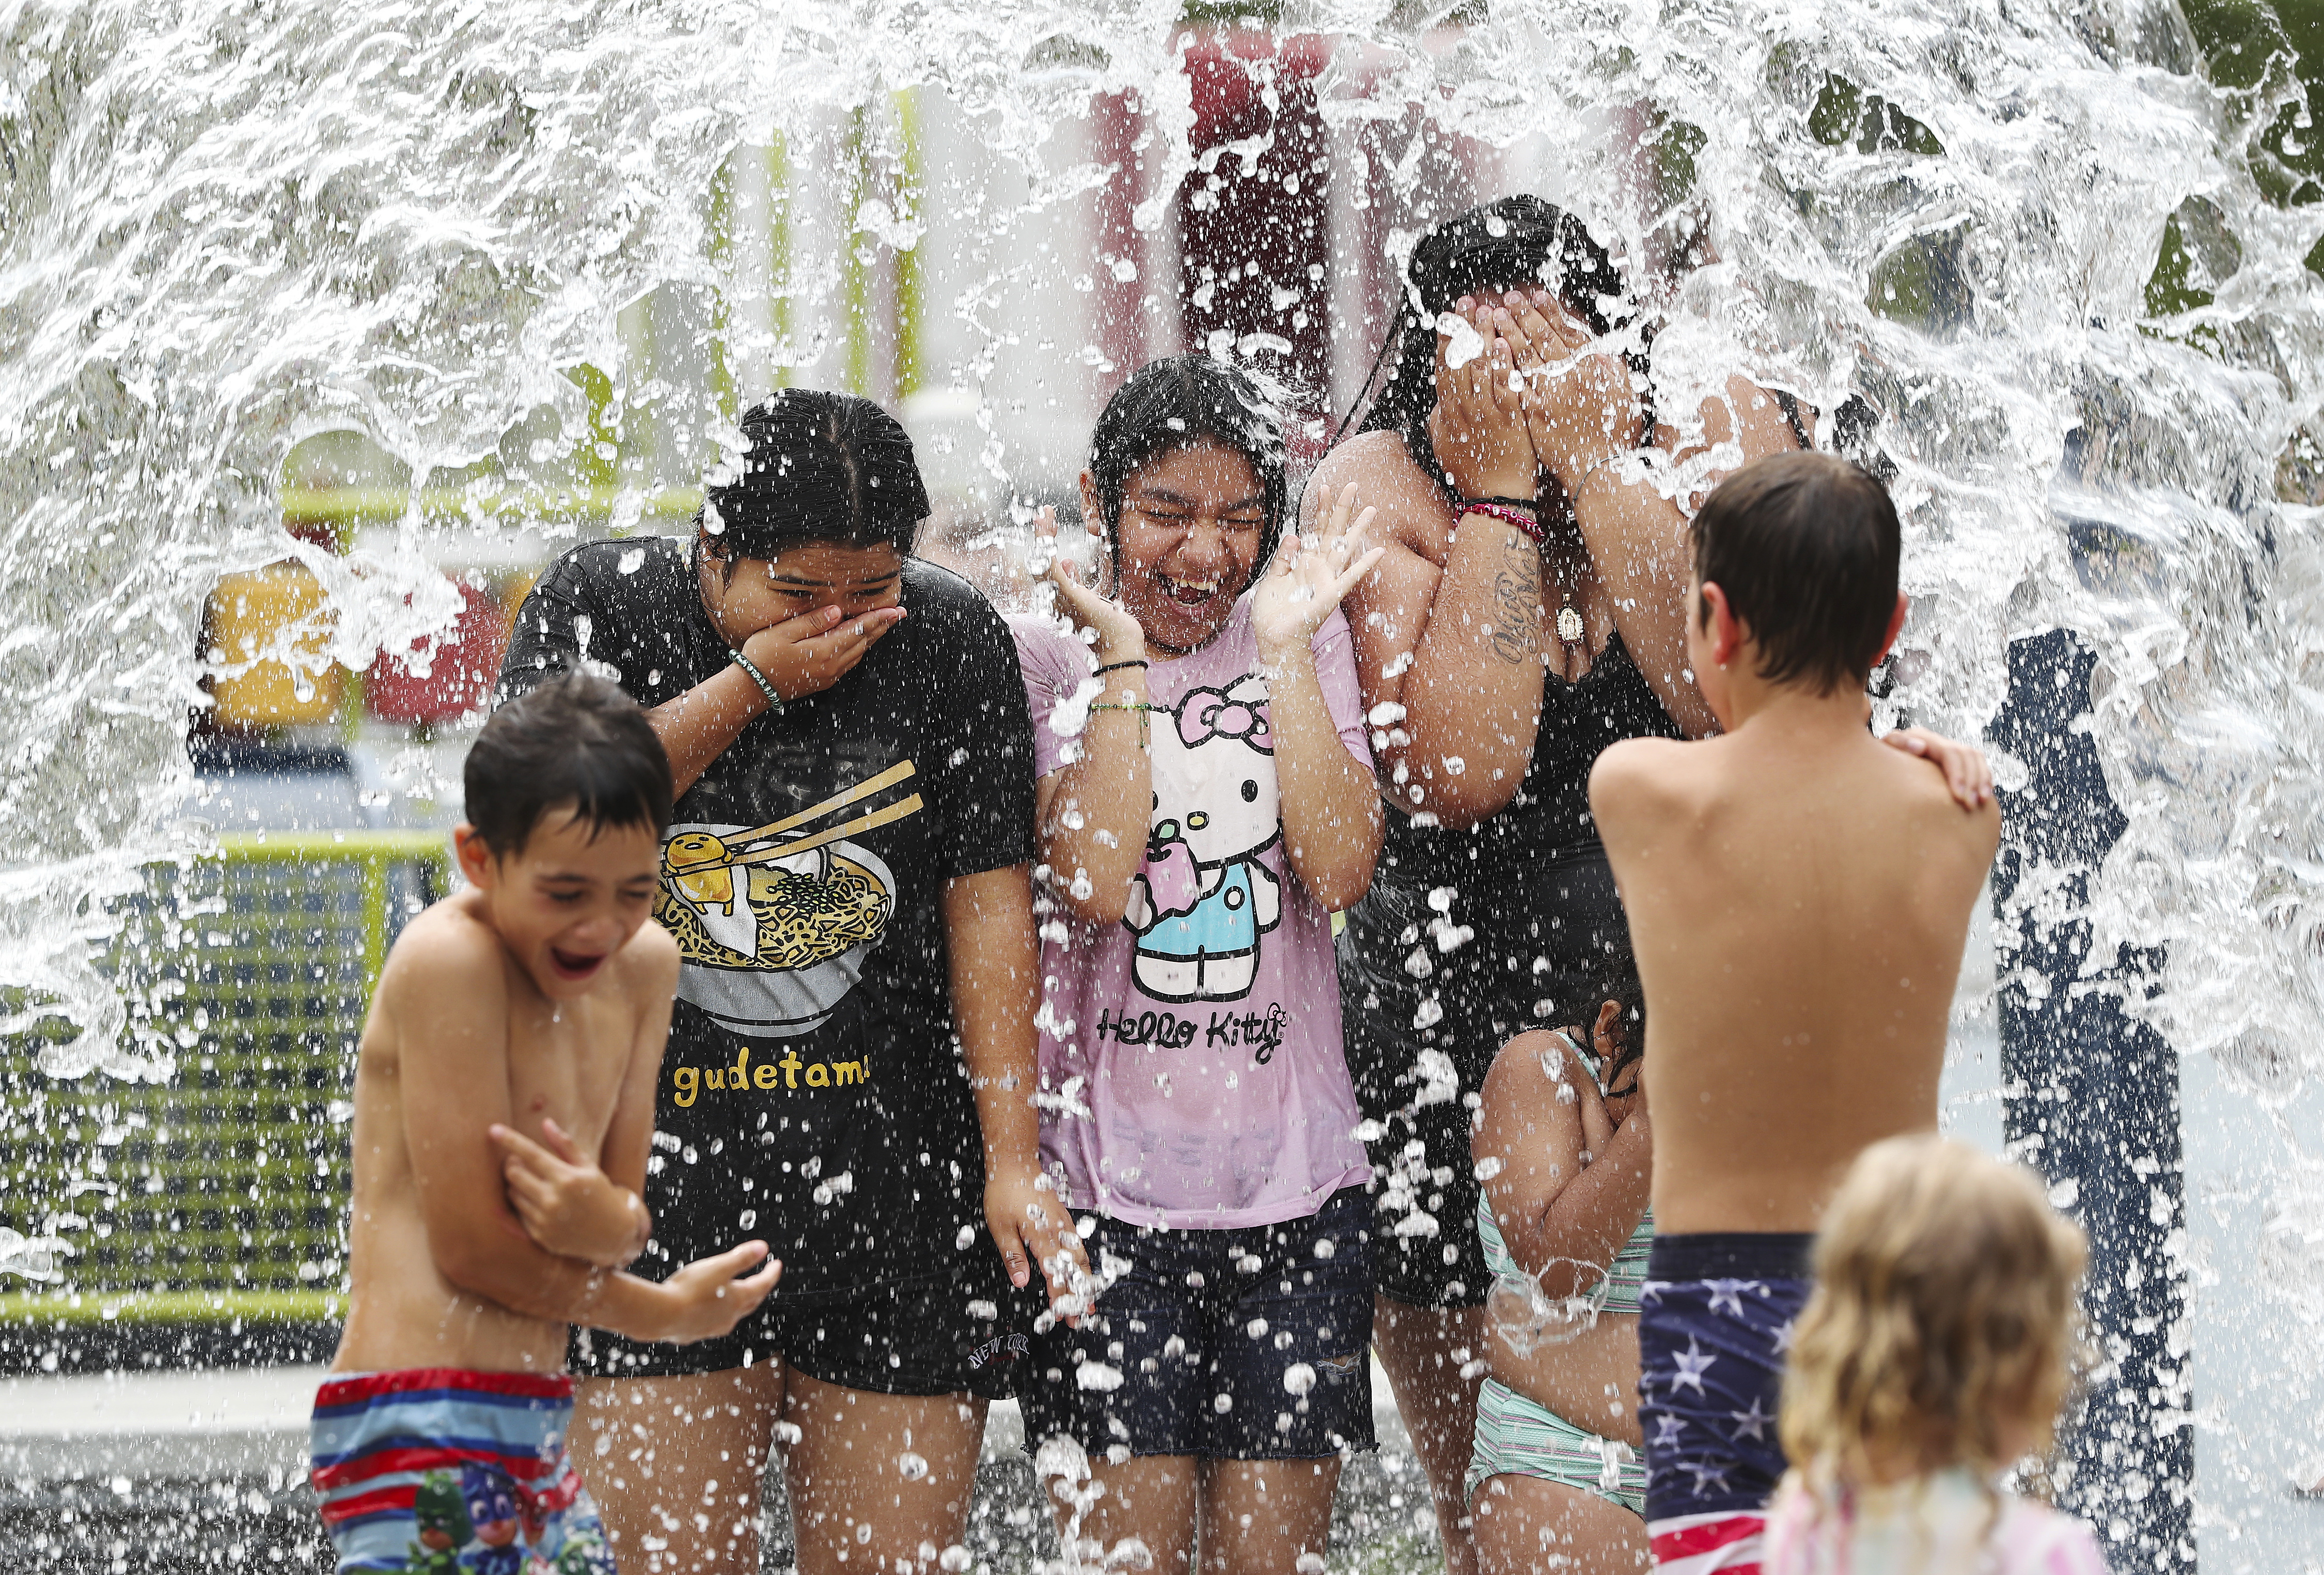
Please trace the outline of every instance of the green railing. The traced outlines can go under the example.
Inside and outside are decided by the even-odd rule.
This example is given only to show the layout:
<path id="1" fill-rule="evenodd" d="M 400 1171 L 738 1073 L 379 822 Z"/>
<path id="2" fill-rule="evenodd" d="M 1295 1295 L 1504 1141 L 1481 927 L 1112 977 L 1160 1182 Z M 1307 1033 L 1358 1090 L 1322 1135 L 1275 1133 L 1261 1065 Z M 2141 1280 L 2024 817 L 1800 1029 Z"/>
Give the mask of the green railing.
<path id="1" fill-rule="evenodd" d="M 224 835 L 217 857 L 149 866 L 143 892 L 111 904 L 119 927 L 107 958 L 139 1038 L 171 1042 L 176 1068 L 161 1083 L 45 1078 L 24 1040 L 5 1042 L 0 1072 L 11 1085 L 0 1111 L 0 1222 L 28 1236 L 54 1235 L 68 1245 L 56 1283 L 0 1295 L 0 1326 L 119 1322 L 153 1324 L 323 1322 L 342 1311 L 351 1087 L 364 1012 L 395 931 L 450 884 L 447 839 L 439 831 L 355 831 Z"/>

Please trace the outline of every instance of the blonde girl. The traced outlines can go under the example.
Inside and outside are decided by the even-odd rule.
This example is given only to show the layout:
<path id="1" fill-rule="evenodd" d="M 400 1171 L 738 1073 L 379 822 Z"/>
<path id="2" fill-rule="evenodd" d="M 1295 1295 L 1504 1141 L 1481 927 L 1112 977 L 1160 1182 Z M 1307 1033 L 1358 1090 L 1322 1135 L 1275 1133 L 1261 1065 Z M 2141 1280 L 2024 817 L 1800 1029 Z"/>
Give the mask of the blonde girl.
<path id="1" fill-rule="evenodd" d="M 2076 1291 L 2088 1255 L 2082 1233 L 2050 1209 L 2031 1173 L 1949 1140 L 1916 1135 L 1877 1143 L 1859 1157 L 1829 1211 L 1816 1245 L 1816 1288 L 1798 1324 L 1784 1385 L 1780 1430 L 1792 1468 L 1769 1510 L 1764 1567 L 1767 1575 L 1896 1575 L 1922 1571 L 1988 1575 L 2104 1575 L 2105 1566 L 2088 1526 L 2054 1510 L 2002 1490 L 1997 1480 L 2011 1464 L 2049 1447 L 2075 1343 Z"/>

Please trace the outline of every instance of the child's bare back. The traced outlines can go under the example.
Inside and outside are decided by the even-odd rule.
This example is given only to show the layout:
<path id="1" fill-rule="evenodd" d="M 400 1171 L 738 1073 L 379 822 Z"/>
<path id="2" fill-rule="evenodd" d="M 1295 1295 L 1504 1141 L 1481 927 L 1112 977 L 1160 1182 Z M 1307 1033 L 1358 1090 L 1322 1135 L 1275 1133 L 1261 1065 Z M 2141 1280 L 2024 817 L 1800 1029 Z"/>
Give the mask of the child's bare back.
<path id="1" fill-rule="evenodd" d="M 1609 749 L 1594 774 L 1591 791 L 1630 921 L 1652 1008 L 1647 1071 L 1657 1121 L 1654 1209 L 1663 1228 L 1671 1231 L 1811 1231 L 1853 1158 L 1872 1142 L 1904 1132 L 1933 1130 L 1947 1020 L 1970 913 L 1996 848 L 1999 817 L 1991 803 L 1966 812 L 1927 764 L 1874 740 L 1858 721 L 1832 726 L 1770 710 L 1725 737 L 1692 745 L 1639 739 Z"/>
<path id="2" fill-rule="evenodd" d="M 1692 672 L 1725 735 L 1693 744 L 1637 738 L 1605 750 L 1591 773 L 1591 801 L 1623 899 L 1647 1002 L 1646 1090 L 1655 1123 L 1652 1204 L 1657 1226 L 1641 1302 L 1639 1416 L 1647 1445 L 1647 1531 L 1655 1549 L 1718 1550 L 1721 1567 L 1756 1567 L 1764 1508 L 1785 1467 L 1772 1425 L 1783 1384 L 1784 1355 L 1810 1287 L 1812 1232 L 1855 1155 L 1882 1137 L 1934 1128 L 1946 1021 L 1969 916 L 1998 840 L 1998 817 L 1980 756 L 1923 733 L 1872 738 L 1864 683 L 1902 628 L 1901 526 L 1884 487 L 1840 459 L 1806 451 L 1757 461 L 1721 484 L 1695 520 L 1687 642 Z"/>

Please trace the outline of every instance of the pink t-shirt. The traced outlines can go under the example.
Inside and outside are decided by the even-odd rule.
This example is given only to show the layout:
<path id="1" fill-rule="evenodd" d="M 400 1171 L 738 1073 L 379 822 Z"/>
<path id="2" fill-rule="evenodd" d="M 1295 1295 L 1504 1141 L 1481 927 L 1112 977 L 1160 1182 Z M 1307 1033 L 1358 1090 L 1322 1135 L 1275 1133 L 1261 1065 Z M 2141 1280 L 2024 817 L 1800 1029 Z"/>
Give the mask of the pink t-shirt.
<path id="1" fill-rule="evenodd" d="M 1806 1489 L 1796 1476 L 1787 1478 L 1769 1507 L 1760 1567 L 1766 1575 L 1907 1575 L 1916 1571 L 1960 1571 L 1964 1575 L 2107 1575 L 2106 1565 L 2089 1526 L 2048 1506 L 1981 1487 L 1966 1471 L 1952 1469 L 1886 1488 L 1847 1495 L 1834 1504 Z"/>
<path id="2" fill-rule="evenodd" d="M 1268 704 L 1247 595 L 1210 644 L 1180 659 L 1154 662 L 1148 672 L 1152 776 L 1156 801 L 1147 848 L 1123 922 L 1098 929 L 1059 906 L 1043 922 L 1040 1065 L 1043 1164 L 1065 1184 L 1068 1202 L 1130 1223 L 1178 1228 L 1225 1228 L 1272 1223 L 1315 1213 L 1333 1191 L 1370 1178 L 1343 1048 L 1330 914 L 1305 890 L 1284 851 Z M 1078 757 L 1079 738 L 1100 688 L 1087 647 L 1039 619 L 1011 619 L 1034 726 L 1036 777 L 1047 777 Z M 1312 641 L 1328 712 L 1351 755 L 1370 770 L 1349 628 L 1335 611 Z"/>

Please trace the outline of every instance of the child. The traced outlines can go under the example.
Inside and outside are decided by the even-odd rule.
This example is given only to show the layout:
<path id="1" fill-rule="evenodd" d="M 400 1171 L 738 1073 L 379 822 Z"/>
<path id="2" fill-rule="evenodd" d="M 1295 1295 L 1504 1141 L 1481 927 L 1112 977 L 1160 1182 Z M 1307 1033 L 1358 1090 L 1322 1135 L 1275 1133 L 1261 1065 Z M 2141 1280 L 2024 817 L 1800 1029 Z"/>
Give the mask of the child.
<path id="1" fill-rule="evenodd" d="M 1504 1047 L 1485 1079 L 1471 1153 L 1482 1189 L 1476 1218 L 1485 1264 L 1495 1278 L 1486 1306 L 1491 1376 L 1483 1384 L 1465 1487 L 1480 1568 L 1489 1575 L 1521 1575 L 1549 1563 L 1581 1575 L 1632 1575 L 1647 1562 L 1637 1390 L 1639 1294 L 1655 1226 L 1647 1203 L 1653 1144 L 1641 1079 L 1645 1033 L 1643 991 L 1627 947 L 1609 957 L 1587 998 L 1600 1003 L 1584 1027 L 1523 1033 Z"/>
<path id="2" fill-rule="evenodd" d="M 1028 1440 L 1067 1438 L 1044 1462 L 1089 1460 L 1094 1484 L 1059 1492 L 1065 1534 L 1108 1555 L 1141 1542 L 1157 1575 L 1188 1570 L 1199 1523 L 1205 1570 L 1273 1572 L 1321 1564 L 1342 1454 L 1371 1445 L 1369 1169 L 1342 1042 L 1329 913 L 1361 895 L 1382 832 L 1341 597 L 1379 560 L 1348 489 L 1313 540 L 1274 549 L 1286 505 L 1279 412 L 1247 374 L 1198 355 L 1148 365 L 1117 391 L 1099 420 L 1083 486 L 1084 519 L 1102 542 L 1104 596 L 1056 565 L 1051 581 L 1095 649 L 1032 619 L 1014 626 L 1035 726 L 1039 825 L 1056 920 L 1044 929 L 1043 1163 L 1084 1222 L 1102 1286 L 1082 1323 L 1037 1336 L 1025 1410 Z"/>
<path id="3" fill-rule="evenodd" d="M 2086 1246 L 2081 1233 L 2050 1209 L 2031 1175 L 1956 1143 L 1923 1136 L 1886 1139 L 1861 1154 L 1827 1213 L 1815 1249 L 1816 1288 L 1796 1328 L 1782 1405 L 1781 1436 L 1794 1466 L 1769 1511 L 1765 1566 L 1767 1575 L 1892 1575 L 1970 1569 L 1999 1575 L 2104 1575 L 2105 1566 L 2089 1527 L 2048 1507 L 1997 1491 L 1995 1478 L 2014 1461 L 2046 1448 L 2067 1380 Z"/>
<path id="4" fill-rule="evenodd" d="M 618 1271 L 643 1247 L 651 1225 L 640 1201 L 678 957 L 669 937 L 648 923 L 671 794 L 667 757 L 640 709 L 603 680 L 575 675 L 542 688 L 487 722 L 465 765 L 467 820 L 454 834 L 466 889 L 419 915 L 399 938 L 382 973 L 360 1045 L 355 1097 L 350 1305 L 344 1336 L 314 1410 L 312 1478 L 342 1570 L 461 1569 L 506 1575 L 530 1566 L 604 1572 L 613 1568 L 595 1508 L 567 1459 L 573 1385 L 563 1371 L 568 1323 L 588 1323 L 644 1339 L 687 1341 L 722 1335 L 767 1298 L 780 1265 L 736 1279 L 768 1255 L 758 1240 L 688 1265 L 659 1285 Z"/>
<path id="5" fill-rule="evenodd" d="M 1871 737 L 1863 683 L 1903 625 L 1898 520 L 1881 484 L 1841 459 L 1801 452 L 1758 460 L 1722 484 L 1695 520 L 1688 647 L 1696 681 L 1727 732 L 1700 744 L 1642 738 L 1614 745 L 1594 766 L 1590 794 L 1630 922 L 1653 1024 L 1647 1073 L 1656 1121 L 1653 1206 L 1658 1227 L 1640 1330 L 1649 1531 L 1657 1561 L 1702 1571 L 1755 1564 L 1762 1511 L 1784 1469 L 1774 1430 L 1781 1353 L 1808 1290 L 1809 1236 L 1848 1164 L 1872 1141 L 1933 1127 L 1948 1013 L 1969 917 L 1998 841 L 1998 813 L 1982 783 L 1966 809 L 1925 764 Z"/>

